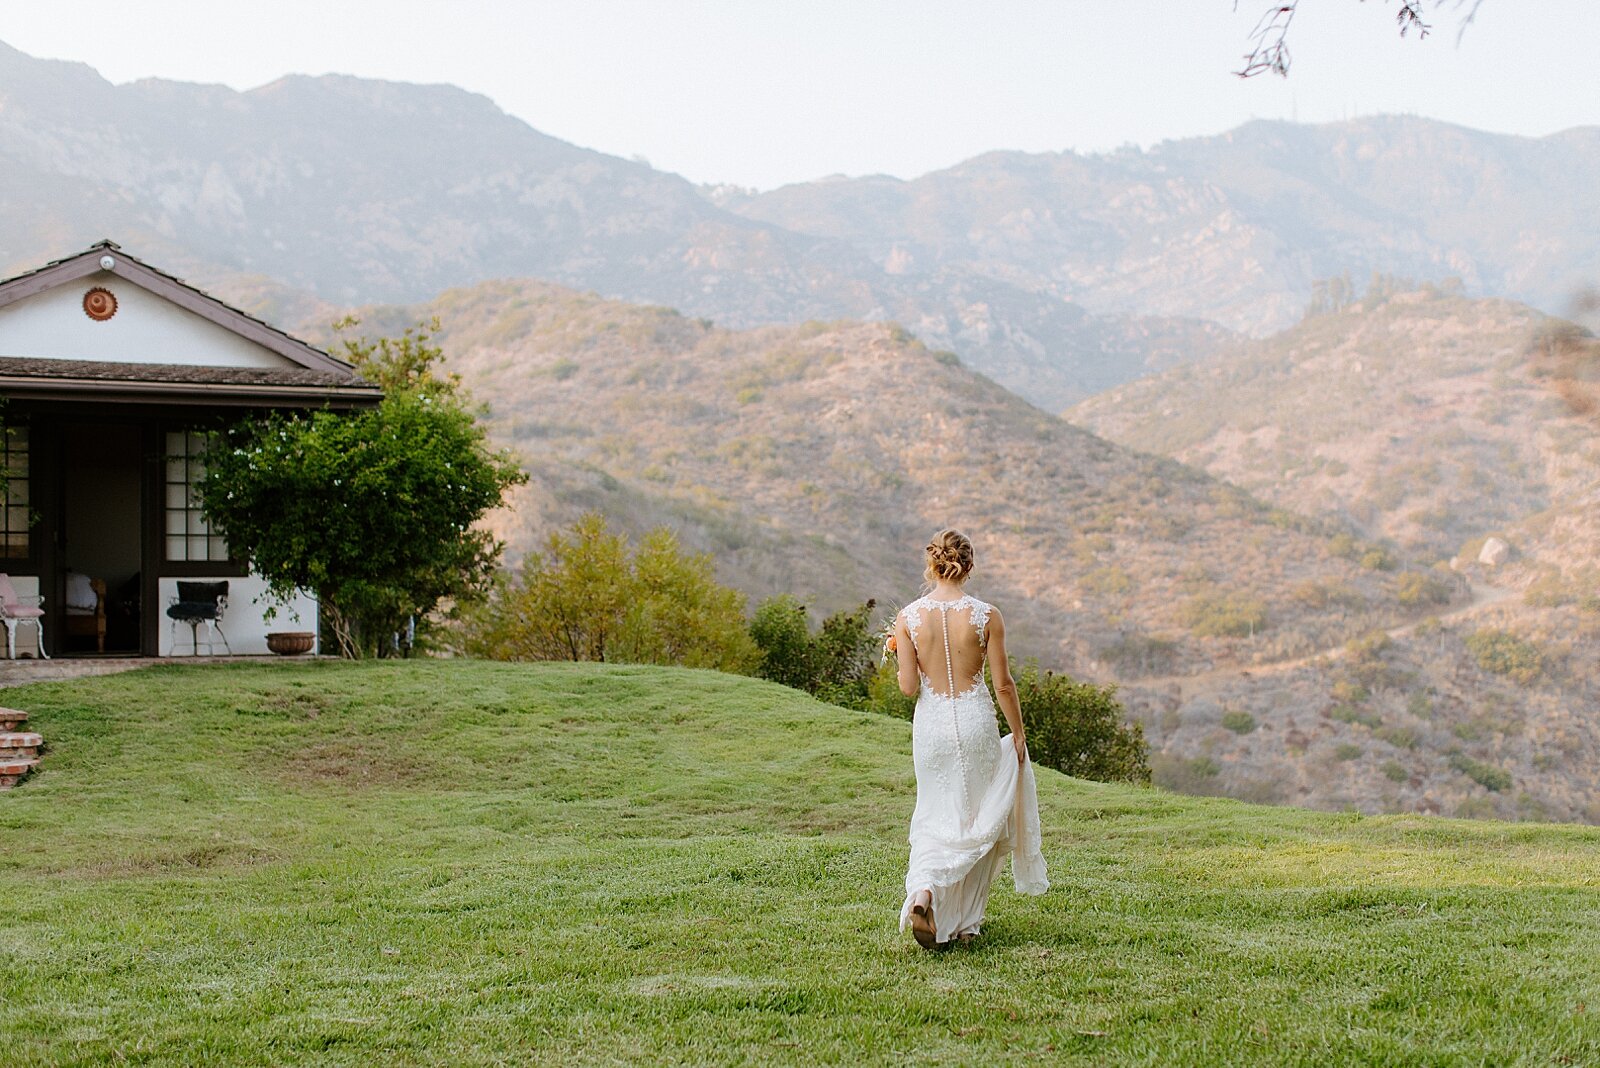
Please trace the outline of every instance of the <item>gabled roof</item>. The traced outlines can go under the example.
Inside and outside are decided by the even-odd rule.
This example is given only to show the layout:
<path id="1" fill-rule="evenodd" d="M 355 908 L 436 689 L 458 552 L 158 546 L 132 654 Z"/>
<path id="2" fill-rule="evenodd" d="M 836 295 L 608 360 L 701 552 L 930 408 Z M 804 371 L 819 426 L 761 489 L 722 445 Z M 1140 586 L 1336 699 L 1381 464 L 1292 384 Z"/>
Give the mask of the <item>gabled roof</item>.
<path id="1" fill-rule="evenodd" d="M 0 309 L 53 288 L 104 270 L 242 337 L 305 368 L 342 375 L 361 383 L 349 364 L 134 257 L 109 240 L 101 240 L 85 250 L 0 282 Z"/>

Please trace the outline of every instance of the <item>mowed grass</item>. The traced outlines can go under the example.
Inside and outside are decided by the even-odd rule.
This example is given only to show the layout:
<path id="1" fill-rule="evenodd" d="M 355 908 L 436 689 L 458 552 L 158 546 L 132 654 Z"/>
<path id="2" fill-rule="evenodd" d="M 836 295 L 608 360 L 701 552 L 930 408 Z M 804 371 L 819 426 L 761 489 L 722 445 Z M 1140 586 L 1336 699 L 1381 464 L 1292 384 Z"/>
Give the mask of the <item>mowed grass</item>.
<path id="1" fill-rule="evenodd" d="M 342 1064 L 879 1063 L 1600 1065 L 1600 829 L 1315 814 L 1039 775 L 1051 893 L 1019 898 L 1002 879 L 978 945 L 928 954 L 896 931 L 913 787 L 907 723 L 832 708 L 778 686 L 705 672 L 609 666 L 415 662 L 174 666 L 7 691 L 0 701 L 27 709 L 49 744 L 43 771 L 0 799 L 0 1049 L 5 1063 Z"/>

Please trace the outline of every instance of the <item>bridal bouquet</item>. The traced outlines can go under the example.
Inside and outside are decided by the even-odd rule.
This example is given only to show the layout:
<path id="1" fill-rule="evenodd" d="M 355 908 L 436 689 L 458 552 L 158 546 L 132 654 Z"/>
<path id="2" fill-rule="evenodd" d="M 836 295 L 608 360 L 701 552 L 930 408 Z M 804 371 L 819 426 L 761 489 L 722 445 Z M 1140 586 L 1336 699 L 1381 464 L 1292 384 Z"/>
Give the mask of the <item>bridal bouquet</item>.
<path id="1" fill-rule="evenodd" d="M 897 663 L 897 623 L 898 615 L 890 617 L 881 629 L 878 635 L 882 649 L 879 663 L 886 663 L 891 657 L 895 657 Z"/>

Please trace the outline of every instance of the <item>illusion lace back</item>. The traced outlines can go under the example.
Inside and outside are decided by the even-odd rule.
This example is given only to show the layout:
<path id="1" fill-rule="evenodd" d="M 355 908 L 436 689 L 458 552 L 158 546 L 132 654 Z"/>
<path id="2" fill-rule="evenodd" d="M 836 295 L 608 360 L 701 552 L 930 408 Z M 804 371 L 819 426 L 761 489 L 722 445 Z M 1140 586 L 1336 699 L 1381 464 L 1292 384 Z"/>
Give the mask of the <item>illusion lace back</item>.
<path id="1" fill-rule="evenodd" d="M 913 756 L 917 782 L 917 801 L 910 828 L 911 854 L 900 926 L 906 927 L 914 894 L 931 889 L 937 938 L 940 943 L 961 935 L 978 933 L 992 882 L 1004 855 L 1010 851 L 1016 890 L 1037 895 L 1049 887 L 1042 856 L 1035 782 L 1030 764 L 1019 767 L 1011 737 L 999 735 L 995 706 L 983 678 L 990 605 L 968 595 L 949 602 L 923 597 L 902 610 L 922 681 L 913 719 Z"/>

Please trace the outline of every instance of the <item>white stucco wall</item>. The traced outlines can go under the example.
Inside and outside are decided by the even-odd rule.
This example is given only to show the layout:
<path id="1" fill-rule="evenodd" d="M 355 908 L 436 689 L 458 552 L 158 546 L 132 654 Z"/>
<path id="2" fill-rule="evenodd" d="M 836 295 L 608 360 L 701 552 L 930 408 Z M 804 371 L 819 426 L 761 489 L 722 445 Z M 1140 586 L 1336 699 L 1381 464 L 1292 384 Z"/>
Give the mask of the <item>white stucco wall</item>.
<path id="1" fill-rule="evenodd" d="M 270 602 L 265 598 L 266 582 L 251 575 L 247 578 L 227 577 L 230 586 L 228 604 L 221 625 L 233 653 L 239 655 L 267 655 L 266 634 L 275 631 L 318 631 L 319 622 L 317 601 L 304 593 L 277 611 L 277 617 L 269 623 L 264 616 Z M 176 599 L 178 578 L 160 578 L 159 583 L 158 622 L 159 656 L 193 656 L 190 627 L 185 623 L 179 623 L 175 634 L 165 609 Z M 16 629 L 17 656 L 37 656 L 36 627 L 25 624 Z M 19 596 L 35 596 L 39 590 L 39 579 L 33 576 L 12 576 L 12 582 Z M 53 656 L 60 655 L 62 638 L 58 633 L 48 633 L 47 645 Z M 203 623 L 199 629 L 200 655 L 207 655 L 206 628 Z M 215 655 L 226 655 L 227 649 L 218 638 L 215 642 Z M 314 643 L 312 654 L 321 651 Z M 0 646 L 0 658 L 6 651 Z M 191 581 L 214 581 L 202 578 Z"/>
<path id="2" fill-rule="evenodd" d="M 277 631 L 318 631 L 318 606 L 314 598 L 306 594 L 299 595 L 287 605 L 278 607 L 276 617 L 269 623 L 264 615 L 273 602 L 266 595 L 267 583 L 254 575 L 249 577 L 185 578 L 181 581 L 229 581 L 229 595 L 221 626 L 228 642 L 226 649 L 220 639 L 215 639 L 215 655 L 225 655 L 229 649 L 236 655 L 269 654 L 265 635 Z M 159 600 L 159 656 L 193 656 L 191 629 L 187 623 L 178 622 L 175 632 L 165 610 L 176 600 L 178 579 L 163 577 L 158 580 Z M 198 633 L 200 655 L 208 655 L 206 625 L 201 623 Z M 312 654 L 320 651 L 314 644 Z"/>
<path id="3" fill-rule="evenodd" d="M 0 356 L 135 363 L 150 363 L 234 367 L 279 368 L 297 366 L 288 359 L 108 272 L 99 272 L 74 282 L 61 285 L 0 309 Z M 115 294 L 118 306 L 115 316 L 103 322 L 90 319 L 82 309 L 83 294 L 98 285 Z"/>

